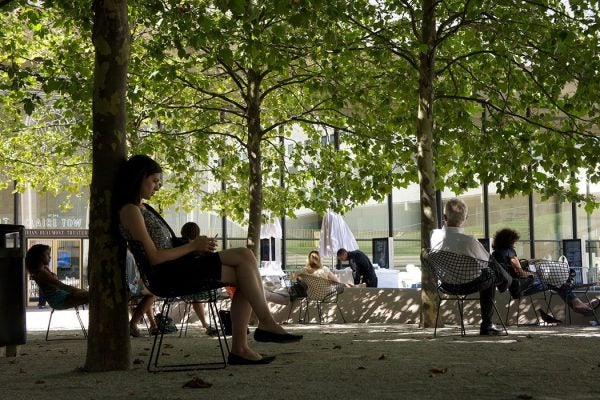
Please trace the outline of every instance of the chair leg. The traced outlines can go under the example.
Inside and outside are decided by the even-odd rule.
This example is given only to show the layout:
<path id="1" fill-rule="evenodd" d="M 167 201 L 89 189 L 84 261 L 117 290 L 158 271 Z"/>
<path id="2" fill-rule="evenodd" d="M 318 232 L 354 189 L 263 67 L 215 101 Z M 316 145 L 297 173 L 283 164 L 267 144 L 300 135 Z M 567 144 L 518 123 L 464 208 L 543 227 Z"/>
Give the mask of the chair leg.
<path id="1" fill-rule="evenodd" d="M 293 309 L 295 301 L 295 300 L 291 301 L 290 300 L 289 306 L 289 310 L 288 315 L 285 321 L 285 323 L 289 323 Z"/>
<path id="2" fill-rule="evenodd" d="M 81 328 L 84 335 L 84 338 L 87 338 L 87 332 L 80 315 L 78 306 L 75 307 L 76 316 L 79 322 Z"/>
<path id="3" fill-rule="evenodd" d="M 164 335 L 166 318 L 163 317 L 168 314 L 169 309 L 170 311 L 170 303 L 171 299 L 165 298 L 163 304 L 161 311 L 161 317 L 158 322 L 159 334 L 154 336 L 153 343 L 147 367 L 148 372 L 152 372 L 159 371 L 158 365 L 158 361 L 160 354 L 160 350 L 162 346 L 163 337 Z M 154 363 L 154 368 L 152 368 L 152 363 Z M 156 346 L 158 341 L 158 347 Z"/>
<path id="4" fill-rule="evenodd" d="M 323 323 L 322 312 L 322 305 L 320 301 L 317 301 L 316 303 L 317 307 L 318 317 L 318 323 L 321 325 Z"/>
<path id="5" fill-rule="evenodd" d="M 345 322 L 346 324 L 346 322 L 343 312 L 342 313 L 341 309 L 337 303 L 335 303 L 336 305 L 337 310 L 342 318 L 344 324 Z"/>
<path id="6" fill-rule="evenodd" d="M 55 311 L 53 307 L 50 313 L 48 325 L 46 335 L 45 340 L 48 341 L 50 326 L 51 326 L 51 322 L 53 315 L 54 311 Z"/>
<path id="7" fill-rule="evenodd" d="M 507 305 L 506 321 L 507 327 L 509 324 L 509 320 L 510 322 L 509 316 L 510 318 L 510 312 L 512 301 L 513 299 L 511 298 L 513 297 L 509 298 L 508 307 Z M 518 327 L 519 309 L 519 303 L 517 303 L 517 325 Z"/>
<path id="8" fill-rule="evenodd" d="M 442 300 L 440 296 L 438 295 L 437 309 L 436 316 L 434 331 L 434 337 L 436 336 L 438 323 L 441 304 Z"/>
<path id="9" fill-rule="evenodd" d="M 457 304 L 459 311 L 460 322 L 461 336 L 466 336 L 466 330 L 464 324 L 464 300 L 460 299 L 457 299 Z"/>
<path id="10" fill-rule="evenodd" d="M 192 303 L 187 301 L 185 301 L 184 311 L 181 320 L 180 328 L 179 337 L 186 336 L 187 336 L 187 332 L 189 323 L 189 319 L 191 318 L 191 311 Z M 184 323 L 185 325 L 185 335 L 184 332 Z"/>
<path id="11" fill-rule="evenodd" d="M 508 334 L 506 326 L 503 320 L 502 319 L 498 309 L 496 306 L 495 301 L 493 304 L 494 310 L 499 319 L 505 333 L 505 336 L 509 335 Z"/>
<path id="12" fill-rule="evenodd" d="M 535 304 L 533 300 L 532 296 L 528 296 L 529 298 L 532 309 L 534 311 L 536 318 L 538 327 L 540 324 L 541 326 L 540 316 L 539 316 L 537 311 L 535 307 Z"/>
<path id="13" fill-rule="evenodd" d="M 230 351 L 223 324 L 220 318 L 216 301 L 208 301 L 209 309 L 209 321 L 212 320 L 211 322 L 215 325 L 217 333 L 217 337 L 219 344 L 220 350 L 224 365 L 225 367 L 227 364 L 227 356 L 229 355 Z M 227 355 L 225 353 L 223 346 L 224 341 Z"/>
<path id="14" fill-rule="evenodd" d="M 300 301 L 300 306 L 298 314 L 298 323 L 307 323 L 306 317 L 308 310 L 308 300 L 305 298 L 301 298 Z M 304 318 L 303 315 L 303 309 L 304 311 Z"/>
<path id="15" fill-rule="evenodd" d="M 210 369 L 222 369 L 227 367 L 227 356 L 230 350 L 227 340 L 224 334 L 224 327 L 218 313 L 216 302 L 216 298 L 213 293 L 209 302 L 209 316 L 220 329 L 217 329 L 217 336 L 219 343 L 222 362 L 194 363 L 159 365 L 159 359 L 164 337 L 164 326 L 166 319 L 161 319 L 158 326 L 160 330 L 160 334 L 155 336 L 153 343 L 147 368 L 148 372 L 161 372 L 180 371 Z M 171 303 L 175 300 L 169 297 L 163 304 L 161 313 L 165 316 L 169 314 Z M 223 346 L 223 340 L 225 345 L 225 350 Z"/>
<path id="16" fill-rule="evenodd" d="M 291 319 L 292 313 L 294 308 L 294 304 L 295 305 L 297 301 L 299 305 L 298 318 L 298 323 L 301 323 L 302 314 L 302 310 L 304 302 L 304 298 L 298 298 L 291 301 L 290 300 L 288 316 L 285 321 L 285 323 L 289 323 Z"/>
<path id="17" fill-rule="evenodd" d="M 73 307 L 76 314 L 76 317 L 80 325 L 85 340 L 87 337 L 87 331 L 79 313 L 79 306 L 74 306 L 76 307 Z M 53 339 L 49 339 L 49 333 L 51 325 L 52 318 L 55 310 L 56 309 L 52 308 L 49 318 L 48 325 L 45 338 L 46 341 L 55 340 L 61 340 L 77 339 L 75 338 L 69 338 Z M 84 306 L 81 307 L 84 308 Z"/>
<path id="18" fill-rule="evenodd" d="M 309 324 L 310 322 L 310 315 L 309 310 L 310 312 L 310 302 L 307 298 L 306 303 L 306 305 L 304 315 L 304 322 L 305 324 Z"/>
<path id="19" fill-rule="evenodd" d="M 517 307 L 516 326 L 518 327 L 523 325 L 520 322 L 521 308 L 520 306 L 522 298 L 520 296 L 517 300 L 516 298 Z M 535 309 L 535 304 L 532 297 L 528 296 L 532 309 L 536 317 L 537 323 L 537 325 L 540 325 L 540 322 L 539 317 L 536 310 Z M 510 306 L 513 301 L 512 297 L 509 301 L 509 311 L 508 309 L 505 321 L 506 319 L 506 326 L 510 326 L 510 315 L 509 317 Z M 529 324 L 524 324 L 527 325 L 531 325 Z"/>

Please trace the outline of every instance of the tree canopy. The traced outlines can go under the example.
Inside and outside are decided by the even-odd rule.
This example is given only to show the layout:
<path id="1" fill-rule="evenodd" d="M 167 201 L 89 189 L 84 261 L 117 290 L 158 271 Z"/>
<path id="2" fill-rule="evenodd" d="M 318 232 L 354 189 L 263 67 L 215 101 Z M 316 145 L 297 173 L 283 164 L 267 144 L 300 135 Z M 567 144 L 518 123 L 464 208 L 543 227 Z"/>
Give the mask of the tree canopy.
<path id="1" fill-rule="evenodd" d="M 391 187 L 417 181 L 415 130 L 419 85 L 419 53 L 424 49 L 421 36 L 423 6 L 420 2 L 256 2 L 166 1 L 130 3 L 132 34 L 132 61 L 129 74 L 129 140 L 132 152 L 154 153 L 174 174 L 171 183 L 179 204 L 202 204 L 205 208 L 218 210 L 238 221 L 247 221 L 250 149 L 260 148 L 264 209 L 289 215 L 301 205 L 321 212 L 330 207 L 342 212 L 373 197 L 382 200 Z M 580 169 L 593 181 L 598 179 L 596 102 L 598 50 L 595 2 L 572 2 L 569 10 L 561 1 L 539 3 L 445 1 L 436 7 L 434 122 L 436 187 L 461 191 L 485 182 L 494 183 L 502 196 L 533 191 L 595 204 L 567 184 Z M 78 189 L 89 184 L 91 78 L 91 55 L 89 11 L 73 6 L 68 10 L 73 18 L 60 18 L 65 9 L 10 5 L 3 8 L 2 23 L 19 28 L 0 33 L 3 139 L 2 174 L 41 190 Z M 198 183 L 224 180 L 230 188 L 225 192 Z M 338 150 L 322 137 L 333 137 L 334 130 L 341 136 Z M 176 199 L 165 194 L 162 202 L 173 203 Z M 33 165 L 39 174 L 27 174 Z"/>
<path id="2" fill-rule="evenodd" d="M 501 197 L 535 192 L 585 204 L 589 212 L 599 205 L 597 199 L 576 190 L 581 175 L 593 182 L 600 181 L 598 142 L 598 0 L 491 1 L 427 0 L 251 1 L 167 0 L 129 2 L 131 57 L 127 98 L 129 151 L 153 154 L 173 176 L 159 200 L 162 204 L 198 205 L 248 224 L 251 246 L 256 248 L 262 214 L 290 215 L 301 206 L 321 212 L 329 208 L 342 212 L 371 198 L 381 200 L 394 188 L 418 181 L 422 186 L 422 247 L 428 245 L 428 233 L 435 225 L 435 189 L 450 189 L 458 194 L 481 184 L 494 184 Z M 2 129 L 0 174 L 25 186 L 54 191 L 66 188 L 75 193 L 90 182 L 92 77 L 91 12 L 85 2 L 1 2 L 0 25 L 15 28 L 0 31 L 0 117 Z M 208 183 L 226 181 L 226 192 Z"/>

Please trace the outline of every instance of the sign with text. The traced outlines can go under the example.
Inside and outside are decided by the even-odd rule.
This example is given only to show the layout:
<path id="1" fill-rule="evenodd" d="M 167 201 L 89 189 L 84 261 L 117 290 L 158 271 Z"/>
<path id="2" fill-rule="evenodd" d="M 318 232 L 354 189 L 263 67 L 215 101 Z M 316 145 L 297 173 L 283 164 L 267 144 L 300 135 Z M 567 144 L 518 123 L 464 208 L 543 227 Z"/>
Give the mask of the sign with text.
<path id="1" fill-rule="evenodd" d="M 27 238 L 88 238 L 89 234 L 89 230 L 85 229 L 26 229 L 25 232 Z"/>
<path id="2" fill-rule="evenodd" d="M 575 282 L 579 284 L 583 283 L 582 270 L 583 265 L 582 262 L 582 244 L 581 239 L 566 239 L 562 241 L 562 253 L 567 259 L 570 268 L 572 268 L 576 271 L 576 275 Z"/>

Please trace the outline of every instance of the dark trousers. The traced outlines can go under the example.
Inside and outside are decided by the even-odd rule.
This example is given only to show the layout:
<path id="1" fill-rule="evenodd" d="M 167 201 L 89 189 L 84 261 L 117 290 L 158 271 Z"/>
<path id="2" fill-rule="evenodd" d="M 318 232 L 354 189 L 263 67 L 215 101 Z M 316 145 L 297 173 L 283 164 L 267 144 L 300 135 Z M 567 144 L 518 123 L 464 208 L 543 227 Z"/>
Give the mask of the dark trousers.
<path id="1" fill-rule="evenodd" d="M 492 258 L 489 263 L 490 268 L 493 273 L 493 282 L 490 286 L 480 290 L 480 302 L 482 325 L 487 326 L 492 324 L 496 286 L 502 292 L 506 291 L 513 284 L 513 279 L 509 273 L 498 263 Z"/>
<path id="2" fill-rule="evenodd" d="M 461 294 L 469 294 L 479 291 L 480 306 L 482 325 L 491 325 L 493 316 L 495 294 L 497 285 L 505 291 L 512 284 L 512 277 L 498 265 L 498 270 L 494 267 L 482 270 L 482 275 L 473 281 L 463 284 L 452 284 L 442 283 L 442 288 L 450 293 Z"/>

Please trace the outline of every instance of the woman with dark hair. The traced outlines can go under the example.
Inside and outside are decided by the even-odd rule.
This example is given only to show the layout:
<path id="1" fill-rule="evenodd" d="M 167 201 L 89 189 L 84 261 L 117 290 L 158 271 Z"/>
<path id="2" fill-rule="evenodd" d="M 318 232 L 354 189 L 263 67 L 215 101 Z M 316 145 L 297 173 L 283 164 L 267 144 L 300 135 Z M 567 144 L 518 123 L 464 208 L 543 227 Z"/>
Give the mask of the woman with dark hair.
<path id="1" fill-rule="evenodd" d="M 191 222 L 187 222 L 182 226 L 180 231 L 182 239 L 189 241 L 193 240 L 199 236 L 200 236 L 200 227 L 194 222 L 189 221 Z"/>
<path id="2" fill-rule="evenodd" d="M 533 272 L 524 270 L 520 262 L 514 247 L 520 236 L 516 231 L 508 228 L 504 228 L 495 233 L 492 246 L 494 250 L 492 256 L 510 273 L 513 278 L 522 279 L 533 279 L 532 288 L 525 292 L 525 295 L 534 293 L 545 290 L 543 284 L 538 276 Z M 573 293 L 569 291 L 558 291 L 559 296 L 570 306 L 572 310 L 578 313 L 588 315 L 592 314 L 592 307 L 597 308 L 600 304 L 600 300 L 592 304 L 586 304 Z"/>
<path id="3" fill-rule="evenodd" d="M 37 284 L 40 290 L 45 296 L 47 301 L 52 308 L 57 309 L 65 309 L 89 303 L 89 295 L 88 291 L 68 285 L 60 281 L 57 276 L 50 270 L 49 266 L 51 255 L 51 248 L 43 244 L 35 244 L 27 251 L 25 259 L 25 265 L 32 278 Z"/>
<path id="4" fill-rule="evenodd" d="M 253 253 L 248 248 L 234 248 L 216 252 L 217 240 L 203 235 L 174 248 L 172 230 L 161 217 L 141 200 L 150 200 L 162 184 L 162 167 L 146 155 L 135 155 L 126 162 L 119 176 L 120 181 L 117 206 L 120 232 L 126 240 L 135 240 L 141 243 L 153 268 L 151 278 L 178 290 L 191 292 L 206 280 L 215 280 L 237 288 L 231 304 L 232 330 L 232 348 L 229 357 L 229 364 L 264 364 L 273 361 L 274 357 L 264 356 L 250 349 L 247 340 L 247 328 L 252 310 L 257 315 L 259 322 L 254 334 L 255 341 L 284 343 L 299 341 L 303 336 L 289 334 L 275 321 L 268 307 L 265 299 L 257 261 Z"/>

